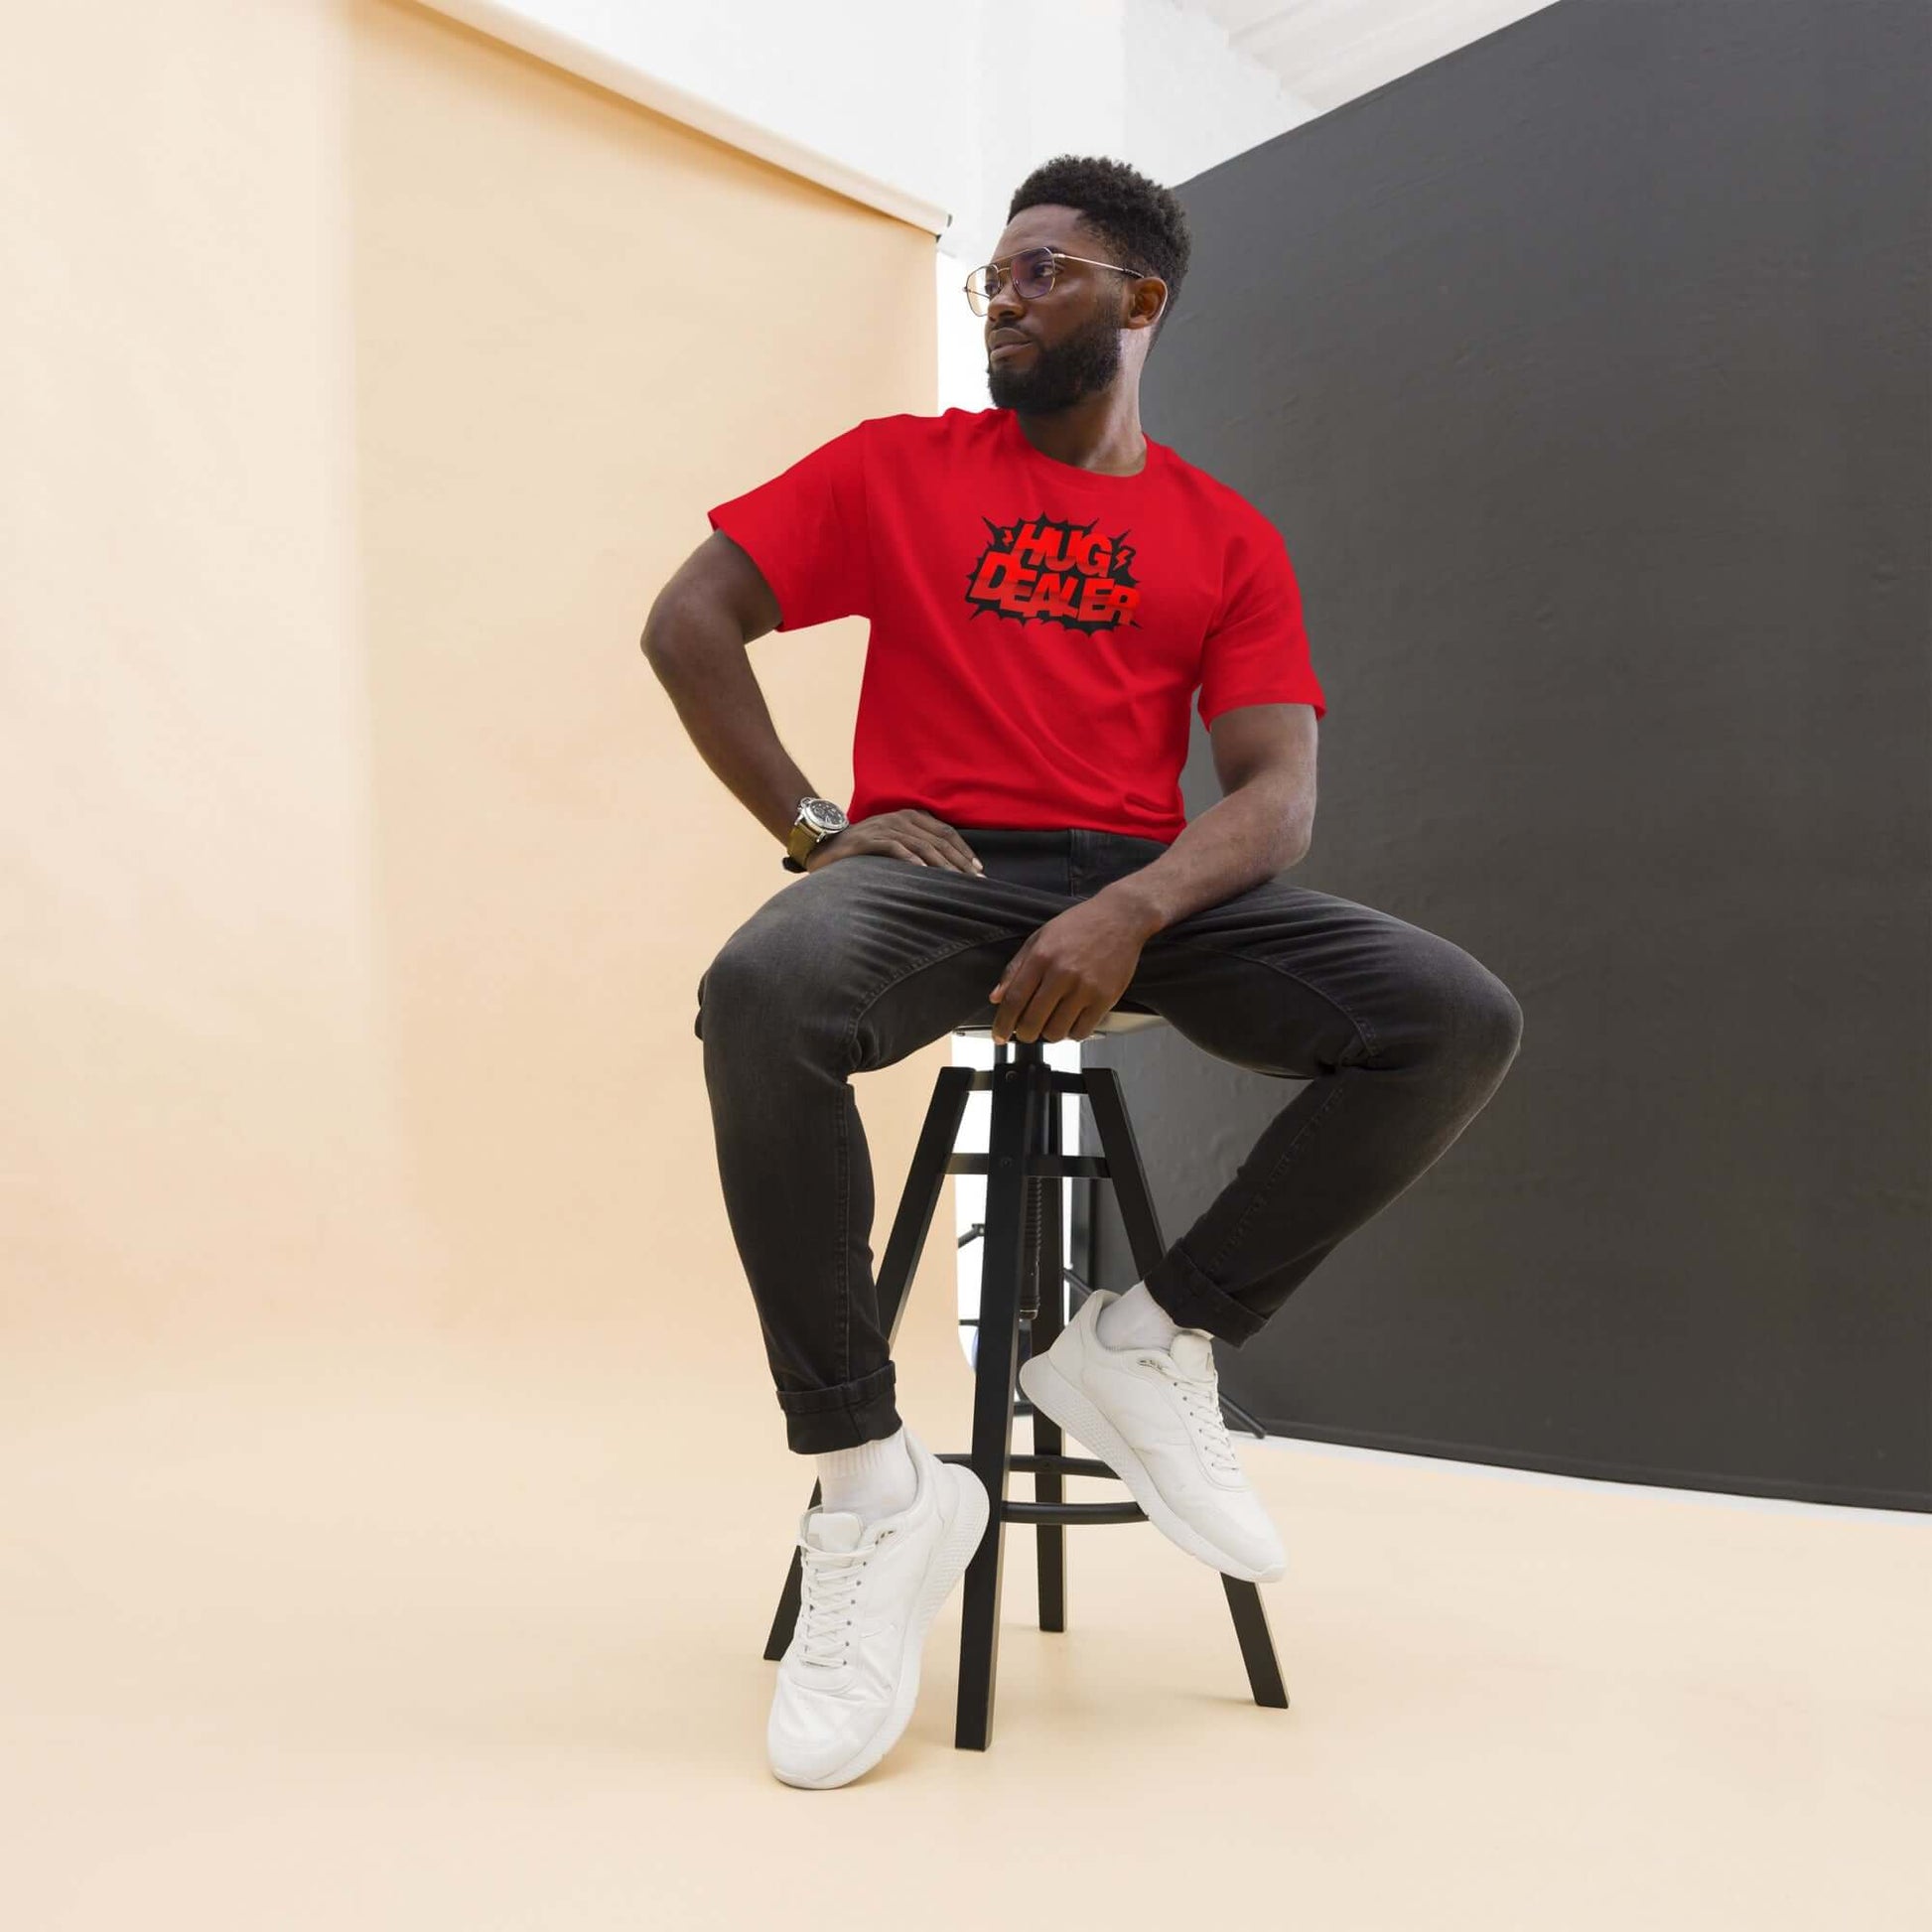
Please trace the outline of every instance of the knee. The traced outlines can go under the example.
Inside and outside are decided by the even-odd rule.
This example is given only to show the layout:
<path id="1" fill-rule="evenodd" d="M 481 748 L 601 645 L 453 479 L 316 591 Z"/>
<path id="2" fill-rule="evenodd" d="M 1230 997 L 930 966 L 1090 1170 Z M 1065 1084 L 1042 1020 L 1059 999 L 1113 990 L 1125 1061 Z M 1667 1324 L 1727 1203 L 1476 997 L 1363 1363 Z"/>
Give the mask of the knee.
<path id="1" fill-rule="evenodd" d="M 708 1024 L 713 1037 L 740 1027 L 743 1021 L 766 1008 L 776 995 L 778 975 L 769 951 L 742 933 L 735 934 L 701 972 L 696 991 L 698 1012 L 693 1027 L 697 1037 L 704 1040 Z"/>
<path id="2" fill-rule="evenodd" d="M 699 975 L 694 1035 L 716 1048 L 752 1056 L 767 1056 L 781 1051 L 833 1057 L 844 1015 L 828 965 L 787 931 L 755 921 L 732 936 Z"/>
<path id="3" fill-rule="evenodd" d="M 1454 1066 L 1463 1076 L 1494 1082 L 1506 1071 L 1520 1048 L 1525 1020 L 1520 1003 L 1503 980 L 1464 950 L 1443 941 L 1418 966 L 1408 1007 L 1415 1043 L 1425 1054 Z"/>
<path id="4" fill-rule="evenodd" d="M 1491 1020 L 1497 1044 L 1497 1057 L 1505 1068 L 1513 1060 L 1520 1048 L 1524 1027 L 1524 1014 L 1519 1002 L 1509 988 L 1493 975 L 1489 974 L 1492 1007 Z"/>
<path id="5" fill-rule="evenodd" d="M 1449 1046 L 1458 1061 L 1493 1078 L 1500 1078 L 1520 1049 L 1524 1024 L 1523 1010 L 1508 986 L 1490 970 L 1463 953 L 1464 968 L 1455 975 L 1449 1007 Z"/>

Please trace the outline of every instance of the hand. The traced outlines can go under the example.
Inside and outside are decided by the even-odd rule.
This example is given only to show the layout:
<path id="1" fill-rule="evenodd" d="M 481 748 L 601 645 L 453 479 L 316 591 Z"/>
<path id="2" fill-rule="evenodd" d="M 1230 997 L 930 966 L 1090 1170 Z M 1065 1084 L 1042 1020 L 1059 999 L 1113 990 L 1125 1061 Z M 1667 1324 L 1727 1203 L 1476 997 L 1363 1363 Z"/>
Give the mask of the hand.
<path id="1" fill-rule="evenodd" d="M 856 853 L 874 853 L 900 858 L 919 864 L 949 867 L 975 877 L 983 876 L 984 868 L 961 835 L 944 821 L 918 808 L 903 808 L 855 821 L 822 843 L 802 862 L 807 873 Z"/>
<path id="2" fill-rule="evenodd" d="M 994 1041 L 1002 1042 L 1015 1035 L 1025 1040 L 1084 1040 L 1128 989 L 1148 935 L 1138 915 L 1102 894 L 1081 901 L 1034 930 L 988 997 L 999 1005 L 990 1029 Z"/>

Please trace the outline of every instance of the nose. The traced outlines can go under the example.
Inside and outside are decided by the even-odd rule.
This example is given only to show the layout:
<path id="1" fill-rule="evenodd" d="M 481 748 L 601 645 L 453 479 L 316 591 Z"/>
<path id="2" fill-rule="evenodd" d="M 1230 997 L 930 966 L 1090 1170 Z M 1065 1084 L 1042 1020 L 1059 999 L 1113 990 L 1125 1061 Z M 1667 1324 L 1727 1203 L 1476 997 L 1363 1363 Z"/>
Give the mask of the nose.
<path id="1" fill-rule="evenodd" d="M 990 334 L 999 327 L 1014 322 L 1026 312 L 1024 306 L 1014 294 L 1012 277 L 1008 276 L 1003 282 L 998 292 L 988 300 L 987 313 Z"/>

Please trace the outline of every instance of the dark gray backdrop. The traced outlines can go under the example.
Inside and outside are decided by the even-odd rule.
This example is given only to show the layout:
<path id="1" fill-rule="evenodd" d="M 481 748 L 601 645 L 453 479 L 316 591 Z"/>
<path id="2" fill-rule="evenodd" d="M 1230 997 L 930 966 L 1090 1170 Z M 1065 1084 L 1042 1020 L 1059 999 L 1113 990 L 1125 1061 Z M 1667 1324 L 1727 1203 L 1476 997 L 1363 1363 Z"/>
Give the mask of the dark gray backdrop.
<path id="1" fill-rule="evenodd" d="M 1918 0 L 1567 0 L 1179 187 L 1196 233 L 1195 264 L 1143 382 L 1148 430 L 1252 498 L 1281 527 L 1301 578 L 1316 667 L 1327 694 L 1314 846 L 1295 877 L 1449 936 L 1502 976 L 1526 1009 L 1524 1047 L 1498 1095 L 1434 1169 L 1323 1263 L 1256 1341 L 1220 1351 L 1224 1390 L 1284 1434 L 1603 1477 L 1915 1509 L 1932 1507 L 1932 1244 L 1928 1240 L 1932 1004 L 1928 664 L 1928 9 Z M 1087 1049 L 1120 1068 L 1170 1239 L 1210 1199 L 1294 1086 L 1215 1061 L 1164 1030 Z M 1105 1187 L 1091 1265 L 1104 1286 L 1136 1279 Z M 1199 718 L 1184 788 L 1195 815 L 1219 796 Z"/>

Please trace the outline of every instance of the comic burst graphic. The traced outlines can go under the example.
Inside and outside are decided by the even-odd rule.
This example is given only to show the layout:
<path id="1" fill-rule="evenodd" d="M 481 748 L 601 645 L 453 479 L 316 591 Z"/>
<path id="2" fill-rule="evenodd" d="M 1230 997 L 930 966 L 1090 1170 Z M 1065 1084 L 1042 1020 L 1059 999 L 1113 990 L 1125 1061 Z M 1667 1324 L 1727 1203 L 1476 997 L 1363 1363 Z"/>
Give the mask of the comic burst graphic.
<path id="1" fill-rule="evenodd" d="M 1099 534 L 1095 523 L 1082 524 L 1037 517 L 1004 525 L 982 516 L 991 540 L 968 575 L 966 598 L 975 618 L 983 612 L 1020 621 L 1050 621 L 1088 633 L 1139 625 L 1134 616 L 1141 597 L 1131 568 L 1137 550 L 1124 533 L 1110 537 Z"/>

